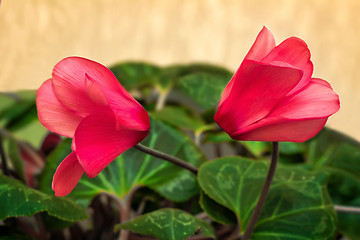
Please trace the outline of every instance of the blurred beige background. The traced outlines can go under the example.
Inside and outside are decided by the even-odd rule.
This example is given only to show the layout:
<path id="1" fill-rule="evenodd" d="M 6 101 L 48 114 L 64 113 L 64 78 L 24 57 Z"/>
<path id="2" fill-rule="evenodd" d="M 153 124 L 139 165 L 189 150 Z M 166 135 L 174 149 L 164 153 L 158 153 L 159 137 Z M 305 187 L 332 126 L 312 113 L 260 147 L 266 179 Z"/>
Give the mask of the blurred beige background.
<path id="1" fill-rule="evenodd" d="M 328 80 L 341 97 L 341 110 L 328 120 L 328 125 L 353 136 L 360 140 L 360 71 L 358 67 L 360 63 L 360 0 L 354 0 L 175 0 L 18 0 L 2 0 L 0 10 L 0 91 L 7 91 L 38 88 L 42 82 L 50 77 L 53 66 L 64 57 L 75 55 L 87 57 L 107 65 L 126 60 L 146 60 L 161 65 L 184 62 L 204 61 L 225 66 L 232 70 L 237 68 L 264 24 L 274 33 L 277 43 L 291 36 L 301 37 L 307 42 L 312 53 L 312 59 L 315 67 L 314 76 Z"/>

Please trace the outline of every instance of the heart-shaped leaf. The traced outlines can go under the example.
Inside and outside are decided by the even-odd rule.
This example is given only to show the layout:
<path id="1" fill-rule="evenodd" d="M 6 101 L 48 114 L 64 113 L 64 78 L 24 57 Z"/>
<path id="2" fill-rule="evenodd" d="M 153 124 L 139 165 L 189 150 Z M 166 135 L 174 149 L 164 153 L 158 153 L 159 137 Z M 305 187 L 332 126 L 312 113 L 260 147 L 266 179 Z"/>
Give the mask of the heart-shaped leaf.
<path id="1" fill-rule="evenodd" d="M 328 189 L 334 203 L 336 204 L 360 207 L 360 143 L 355 140 L 348 137 L 343 134 L 327 128 L 322 130 L 318 135 L 307 143 L 308 147 L 308 164 L 313 170 L 325 172 L 329 173 Z M 339 223 L 339 231 L 352 239 L 360 239 L 360 230 L 359 225 L 360 219 L 360 215 L 345 213 L 338 213 Z"/>
<path id="2" fill-rule="evenodd" d="M 119 224 L 117 228 L 129 230 L 136 233 L 153 236 L 161 240 L 181 240 L 185 239 L 194 234 L 198 229 L 204 236 L 208 237 L 215 238 L 214 230 L 211 225 L 201 220 L 196 218 L 188 213 L 177 209 L 164 208 L 147 214 L 142 215 L 122 224 Z"/>
<path id="3" fill-rule="evenodd" d="M 262 213 L 256 225 L 251 239 L 310 239 L 332 239 L 335 232 L 335 213 L 324 184 L 326 177 L 322 174 L 316 175 L 304 170 L 297 168 L 292 168 L 280 167 L 277 171 Z M 252 212 L 259 196 L 267 174 L 269 163 L 265 161 L 255 161 L 238 157 L 227 157 L 203 164 L 199 169 L 198 180 L 201 187 L 207 195 L 220 204 L 232 210 L 240 218 L 241 232 L 245 230 Z"/>
<path id="4" fill-rule="evenodd" d="M 66 198 L 59 198 L 48 195 L 26 186 L 17 180 L 10 178 L 0 174 L 0 200 L 1 204 L 0 213 L 0 219 L 3 220 L 9 217 L 26 216 L 31 216 L 36 213 L 45 211 L 50 215 L 65 221 L 78 221 L 87 218 L 88 216 L 84 208 L 83 208 L 71 200 Z"/>

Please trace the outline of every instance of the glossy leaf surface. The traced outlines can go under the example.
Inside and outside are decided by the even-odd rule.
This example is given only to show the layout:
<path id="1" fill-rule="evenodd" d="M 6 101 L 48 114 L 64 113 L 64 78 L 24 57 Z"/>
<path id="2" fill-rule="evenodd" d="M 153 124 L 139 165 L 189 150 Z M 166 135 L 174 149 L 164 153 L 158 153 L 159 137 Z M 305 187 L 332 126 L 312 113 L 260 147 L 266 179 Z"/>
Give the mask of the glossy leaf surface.
<path id="1" fill-rule="evenodd" d="M 71 221 L 78 221 L 87 218 L 88 216 L 84 208 L 83 208 L 71 200 L 66 198 L 59 198 L 45 194 L 41 192 L 26 186 L 17 180 L 1 175 L 0 176 L 0 200 L 1 204 L 0 213 L 0 219 L 4 220 L 9 217 L 26 216 L 31 216 L 36 213 L 45 211 L 50 215 L 62 220 Z"/>
<path id="2" fill-rule="evenodd" d="M 145 235 L 153 236 L 161 240 L 181 240 L 185 239 L 194 234 L 198 229 L 205 236 L 214 238 L 215 234 L 213 228 L 207 223 L 203 221 L 198 219 L 186 212 L 176 209 L 168 209 L 164 208 L 138 217 L 128 222 L 119 225 L 119 229 L 120 228 L 128 230 Z"/>
<path id="3" fill-rule="evenodd" d="M 327 172 L 329 176 L 328 186 L 329 192 L 335 204 L 350 206 L 360 207 L 360 143 L 336 131 L 326 128 L 321 131 L 315 138 L 307 142 L 308 148 L 308 164 L 313 170 L 318 171 Z M 359 225 L 360 219 L 360 215 L 356 214 L 338 213 L 339 221 L 339 231 L 352 239 L 360 239 L 360 230 Z"/>
<path id="4" fill-rule="evenodd" d="M 78 184 L 69 196 L 86 205 L 95 196 L 102 192 L 106 192 L 115 195 L 121 199 L 125 197 L 134 187 L 141 186 L 146 186 L 153 189 L 165 197 L 175 201 L 183 201 L 196 194 L 199 190 L 194 174 L 166 161 L 156 158 L 132 148 L 116 159 L 95 178 L 89 178 L 84 174 Z M 150 134 L 142 143 L 142 144 L 154 149 L 176 156 L 187 161 L 196 166 L 198 166 L 206 160 L 203 154 L 191 141 L 186 135 L 170 127 L 158 120 L 152 118 Z M 50 184 L 52 175 L 57 165 L 70 151 L 71 144 L 69 139 L 56 149 L 49 157 L 46 172 L 47 173 L 42 180 L 42 189 L 49 191 Z"/>
<path id="5" fill-rule="evenodd" d="M 178 83 L 178 89 L 188 97 L 189 97 L 201 107 L 206 110 L 211 108 L 215 106 L 219 101 L 222 92 L 224 88 L 230 79 L 228 76 L 222 76 L 212 75 L 204 73 L 195 73 L 193 74 L 187 75 L 181 78 Z"/>
<path id="6" fill-rule="evenodd" d="M 251 239 L 332 239 L 335 232 L 335 216 L 334 210 L 324 184 L 325 176 L 321 174 L 315 175 L 301 169 L 280 167 L 277 171 L 262 213 L 256 225 Z M 239 217 L 241 226 L 241 233 L 245 230 L 254 207 L 258 198 L 266 176 L 268 168 L 268 162 L 262 161 L 254 161 L 247 159 L 235 157 L 228 157 L 203 164 L 199 170 L 198 180 L 201 187 L 207 195 L 220 204 L 230 209 Z"/>

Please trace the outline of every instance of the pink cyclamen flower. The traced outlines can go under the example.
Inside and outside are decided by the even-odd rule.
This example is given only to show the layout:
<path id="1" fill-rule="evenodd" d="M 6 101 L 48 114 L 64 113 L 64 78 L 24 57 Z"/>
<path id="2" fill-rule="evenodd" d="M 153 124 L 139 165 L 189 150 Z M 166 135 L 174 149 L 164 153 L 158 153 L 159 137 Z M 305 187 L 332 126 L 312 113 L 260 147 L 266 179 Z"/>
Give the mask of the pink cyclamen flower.
<path id="1" fill-rule="evenodd" d="M 88 59 L 77 57 L 70 57 L 62 60 L 53 69 L 52 78 L 43 83 L 37 92 L 37 97 L 36 101 L 40 122 L 51 131 L 73 139 L 72 144 L 72 152 L 59 165 L 53 177 L 52 187 L 56 196 L 64 196 L 70 193 L 76 185 L 84 172 L 91 178 L 96 176 L 119 155 L 144 139 L 149 134 L 150 122 L 148 114 L 145 110 L 119 83 L 111 71 L 104 66 Z"/>
<path id="2" fill-rule="evenodd" d="M 305 42 L 298 38 L 292 37 L 285 40 L 277 46 L 271 32 L 265 26 L 259 34 L 250 50 L 224 90 L 216 113 L 214 118 L 220 127 L 236 140 L 263 141 L 278 141 L 303 142 L 315 136 L 324 126 L 329 116 L 337 112 L 340 106 L 338 95 L 333 91 L 329 83 L 321 79 L 311 78 L 314 66 L 310 60 L 310 52 Z"/>

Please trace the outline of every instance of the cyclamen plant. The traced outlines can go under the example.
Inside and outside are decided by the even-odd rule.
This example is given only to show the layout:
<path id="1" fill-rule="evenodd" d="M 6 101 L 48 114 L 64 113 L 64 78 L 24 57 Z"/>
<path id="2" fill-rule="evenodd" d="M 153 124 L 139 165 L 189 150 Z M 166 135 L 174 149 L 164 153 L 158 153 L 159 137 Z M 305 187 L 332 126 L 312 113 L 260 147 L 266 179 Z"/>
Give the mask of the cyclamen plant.
<path id="1" fill-rule="evenodd" d="M 174 66 L 162 68 L 144 63 L 124 63 L 108 69 L 99 63 L 80 57 L 69 57 L 59 62 L 54 68 L 52 75 L 37 91 L 36 103 L 39 120 L 52 133 L 43 141 L 41 151 L 37 151 L 14 136 L 24 123 L 16 123 L 9 112 L 13 105 L 5 106 L 0 113 L 6 126 L 0 131 L 7 141 L 9 151 L 1 149 L 3 174 L 0 178 L 0 197 L 5 205 L 0 212 L 0 218 L 34 215 L 39 227 L 35 231 L 26 226 L 29 221 L 18 218 L 13 222 L 5 220 L 7 234 L 30 235 L 36 239 L 65 237 L 62 231 L 52 231 L 54 226 L 69 229 L 71 239 L 113 239 L 151 239 L 147 236 L 168 240 L 195 239 L 333 239 L 338 235 L 356 238 L 360 233 L 355 219 L 360 220 L 356 207 L 336 206 L 332 203 L 360 206 L 358 199 L 360 192 L 359 184 L 353 175 L 360 171 L 359 154 L 360 144 L 332 130 L 322 130 L 329 116 L 337 112 L 340 106 L 338 96 L 326 81 L 312 77 L 313 67 L 307 45 L 299 38 L 291 37 L 276 46 L 273 34 L 264 27 L 233 77 L 226 69 L 207 65 Z M 39 179 L 31 170 L 24 178 L 22 161 L 31 161 L 35 155 L 37 159 L 47 159 L 45 164 L 38 164 Z M 92 230 L 76 223 L 87 218 L 86 208 L 92 209 Z M 32 179 L 32 186 L 40 191 L 25 186 L 10 175 L 26 183 Z M 134 93 L 139 101 L 135 100 L 129 92 Z M 20 225 L 26 233 L 15 228 Z M 67 138 L 58 138 L 55 132 Z M 357 189 L 346 193 L 346 189 Z"/>

